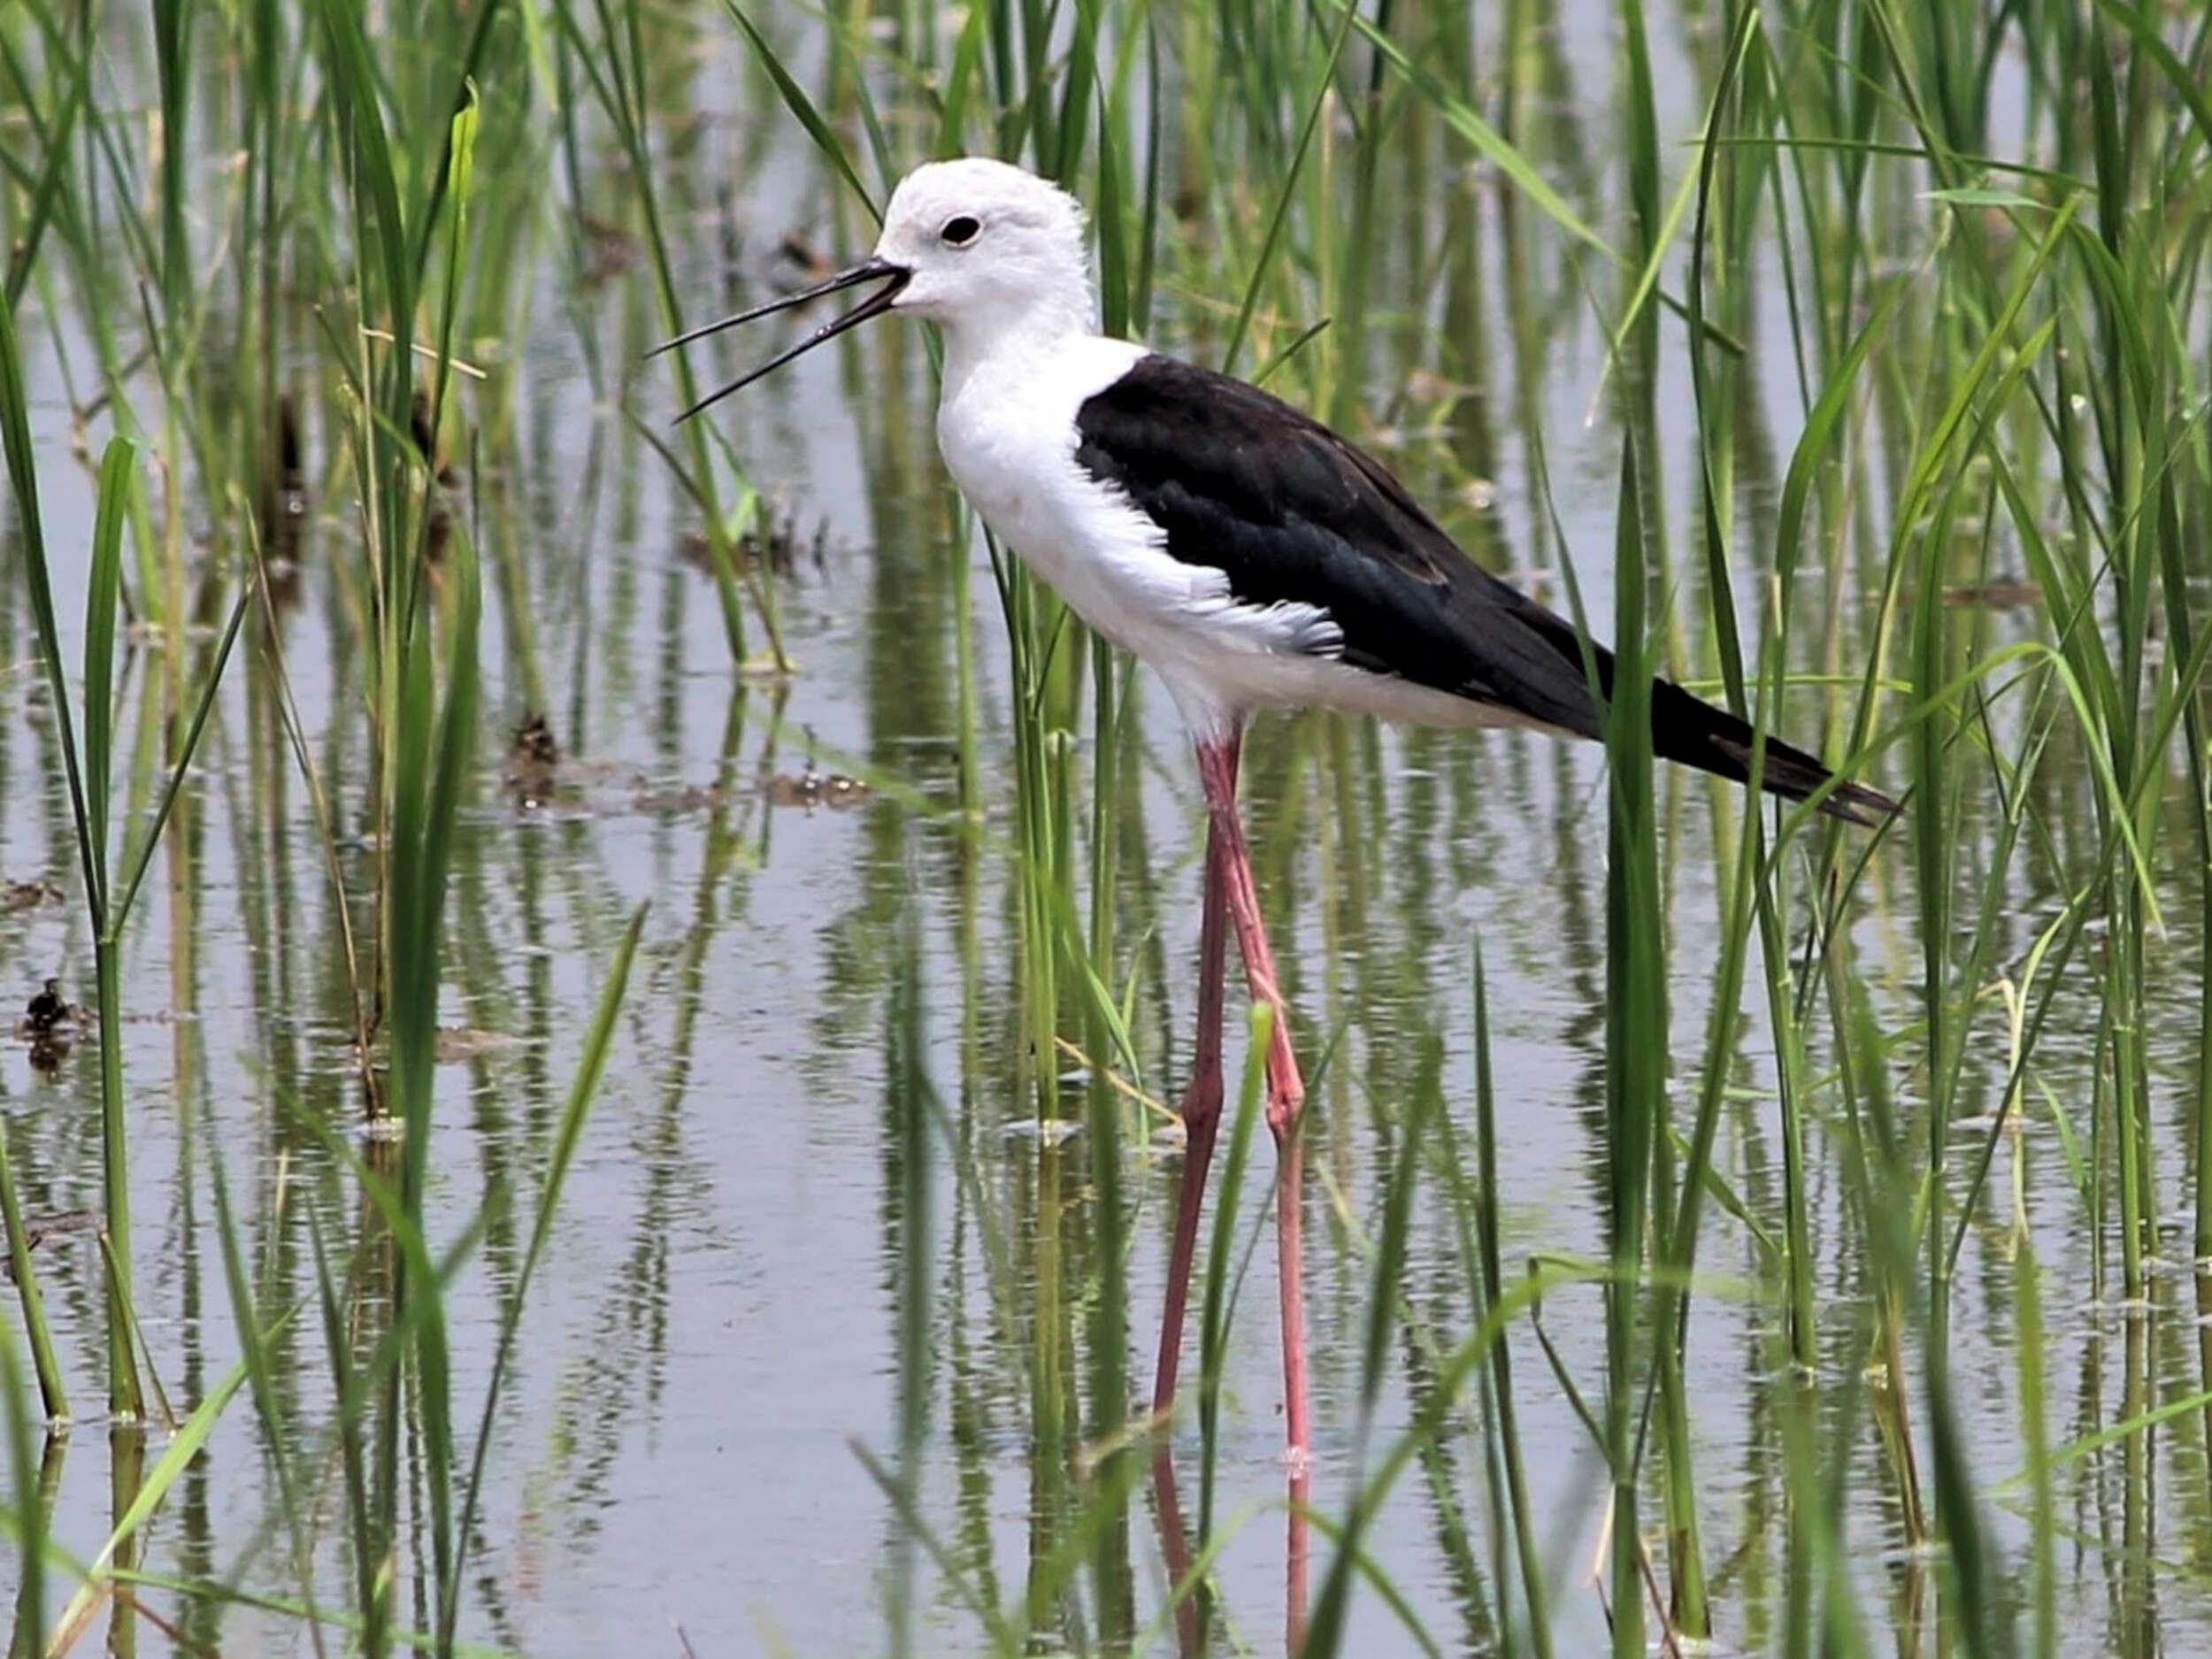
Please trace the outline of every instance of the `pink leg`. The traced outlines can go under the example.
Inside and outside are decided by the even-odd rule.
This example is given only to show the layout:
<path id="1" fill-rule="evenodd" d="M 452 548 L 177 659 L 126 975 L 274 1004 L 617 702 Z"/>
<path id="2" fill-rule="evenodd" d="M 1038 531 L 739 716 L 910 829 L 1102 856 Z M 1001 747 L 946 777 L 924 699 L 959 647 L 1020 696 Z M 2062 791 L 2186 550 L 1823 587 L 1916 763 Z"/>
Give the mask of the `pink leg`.
<path id="1" fill-rule="evenodd" d="M 1177 1382 L 1182 1333 L 1207 1174 L 1223 1104 L 1222 1043 L 1225 992 L 1227 885 L 1219 834 L 1210 833 L 1204 876 L 1200 958 L 1200 981 L 1194 1072 L 1180 1110 L 1186 1133 L 1186 1154 L 1179 1189 L 1178 1214 L 1170 1261 L 1154 1399 L 1155 1413 L 1165 1413 L 1172 1405 Z"/>
<path id="2" fill-rule="evenodd" d="M 1161 1526 L 1171 1594 L 1181 1587 L 1190 1574 L 1190 1555 L 1170 1448 L 1164 1437 L 1156 1445 L 1153 1470 L 1156 1501 Z M 1204 1659 L 1206 1584 L 1200 1582 L 1175 1605 L 1180 1659 Z"/>
<path id="3" fill-rule="evenodd" d="M 1290 1043 L 1287 1018 L 1263 921 L 1236 800 L 1241 731 L 1223 739 L 1198 743 L 1199 765 L 1210 817 L 1212 845 L 1217 847 L 1227 885 L 1227 910 L 1237 933 L 1251 997 L 1271 1005 L 1276 1014 L 1266 1063 L 1268 1083 L 1267 1120 L 1279 1153 L 1277 1207 L 1281 1328 L 1284 1356 L 1286 1431 L 1293 1475 L 1294 1555 L 1301 1529 L 1303 1487 L 1310 1452 L 1303 1335 L 1300 1201 L 1302 1153 L 1297 1131 L 1305 1090 Z"/>
<path id="4" fill-rule="evenodd" d="M 1180 1108 L 1187 1145 L 1169 1268 L 1153 1409 L 1163 1417 L 1171 1409 L 1176 1391 L 1184 1322 L 1208 1171 L 1224 1101 L 1222 1055 L 1227 918 L 1227 882 L 1220 838 L 1210 831 L 1204 872 L 1200 956 L 1200 983 L 1193 1074 Z M 1179 1586 L 1188 1573 L 1190 1557 L 1168 1440 L 1163 1434 L 1156 1448 L 1154 1480 L 1171 1583 Z M 1183 1659 L 1198 1659 L 1203 1647 L 1202 1587 L 1177 1605 L 1179 1642 Z"/>

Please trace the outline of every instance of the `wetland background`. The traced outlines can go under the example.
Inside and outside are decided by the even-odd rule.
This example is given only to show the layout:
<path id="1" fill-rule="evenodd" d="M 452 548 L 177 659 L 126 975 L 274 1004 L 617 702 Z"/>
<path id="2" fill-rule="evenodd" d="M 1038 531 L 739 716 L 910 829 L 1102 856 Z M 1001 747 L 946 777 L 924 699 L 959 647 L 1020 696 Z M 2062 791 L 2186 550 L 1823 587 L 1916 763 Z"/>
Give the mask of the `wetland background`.
<path id="1" fill-rule="evenodd" d="M 0 987 L 24 1018 L 0 1068 L 11 1651 L 1206 1652 L 1643 1654 L 1677 1632 L 1746 1654 L 2184 1654 L 2212 1647 L 2212 1187 L 2206 767 L 2208 30 L 2199 5 L 1603 3 L 792 4 L 32 0 L 0 13 L 0 425 L 11 482 L 0 530 Z M 1310 1074 L 1309 1274 L 1317 1448 L 1310 1586 L 1288 1574 L 1274 1340 L 1263 1143 L 1216 1211 L 1194 1401 L 1164 1429 L 1141 1414 L 1178 1163 L 1168 1114 L 1187 1053 L 1202 814 L 1166 700 L 982 542 L 936 466 L 924 331 L 882 324 L 677 431 L 668 417 L 771 338 L 644 364 L 650 345 L 864 249 L 890 179 L 962 149 L 1025 158 L 1092 204 L 1107 324 L 1266 381 L 1378 449 L 1479 559 L 1909 803 L 1871 836 L 1651 766 L 1632 718 L 1599 749 L 1278 718 L 1247 748 L 1255 848 Z M 1175 1573 L 1149 1468 L 1164 1433 L 1195 1555 Z"/>

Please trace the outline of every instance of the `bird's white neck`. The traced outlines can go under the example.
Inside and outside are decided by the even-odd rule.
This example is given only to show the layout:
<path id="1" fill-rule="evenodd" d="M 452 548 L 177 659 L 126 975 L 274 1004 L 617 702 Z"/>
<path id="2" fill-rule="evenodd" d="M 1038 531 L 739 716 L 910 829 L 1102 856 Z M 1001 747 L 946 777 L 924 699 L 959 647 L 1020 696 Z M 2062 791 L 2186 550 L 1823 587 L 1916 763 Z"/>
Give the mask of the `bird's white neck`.
<path id="1" fill-rule="evenodd" d="M 1091 336 L 1095 332 L 1094 303 L 1087 288 L 1074 293 L 1038 294 L 1018 309 L 939 319 L 945 346 L 942 392 L 946 398 L 955 397 L 979 371 L 992 377 L 1046 362 L 1074 341 Z"/>

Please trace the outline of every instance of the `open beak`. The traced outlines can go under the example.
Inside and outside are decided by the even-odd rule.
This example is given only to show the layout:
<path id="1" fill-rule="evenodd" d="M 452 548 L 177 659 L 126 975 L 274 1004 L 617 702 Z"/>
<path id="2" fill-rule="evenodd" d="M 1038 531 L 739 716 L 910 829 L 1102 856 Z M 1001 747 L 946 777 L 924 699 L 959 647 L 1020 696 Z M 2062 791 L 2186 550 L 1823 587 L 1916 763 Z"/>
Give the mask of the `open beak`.
<path id="1" fill-rule="evenodd" d="M 654 349 L 647 357 L 657 356 L 728 328 L 764 318 L 872 280 L 883 280 L 887 285 L 850 311 L 826 324 L 765 364 L 701 398 L 676 417 L 677 425 L 838 335 L 889 310 L 912 277 L 913 272 L 880 258 L 872 257 L 820 283 L 690 331 Z"/>

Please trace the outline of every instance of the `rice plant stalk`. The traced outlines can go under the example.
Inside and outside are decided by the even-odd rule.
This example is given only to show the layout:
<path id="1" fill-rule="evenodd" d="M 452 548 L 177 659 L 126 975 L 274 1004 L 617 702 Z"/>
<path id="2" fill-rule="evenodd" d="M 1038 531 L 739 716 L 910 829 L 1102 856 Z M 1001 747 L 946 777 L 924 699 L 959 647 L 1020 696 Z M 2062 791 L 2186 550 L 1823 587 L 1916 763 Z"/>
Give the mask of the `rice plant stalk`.
<path id="1" fill-rule="evenodd" d="M 896 1332 L 898 1455 L 897 1480 L 904 1502 L 919 1509 L 933 1371 L 930 1353 L 933 1230 L 931 1199 L 934 1120 L 940 1112 L 926 1061 L 920 936 L 910 904 L 898 919 L 898 964 L 887 1014 L 886 1110 L 897 1140 L 899 1315 Z M 887 1584 L 889 1648 L 895 1655 L 914 1651 L 913 1605 L 916 1594 L 913 1532 L 902 1532 Z"/>
<path id="2" fill-rule="evenodd" d="M 1532 1502 L 1512 1378 L 1509 1342 L 1502 1336 L 1491 1346 L 1486 1386 L 1494 1424 L 1490 1454 L 1497 1502 L 1510 1527 L 1510 1554 L 1519 1573 L 1530 1650 L 1540 1659 L 1550 1659 L 1554 1647 L 1543 1561 L 1536 1540 L 1536 1517 Z M 1506 1296 L 1502 1264 L 1496 1151 L 1496 1098 L 1486 976 L 1479 943 L 1473 952 L 1478 1170 L 1475 1194 L 1475 1232 L 1480 1267 L 1470 1279 L 1478 1290 L 1473 1307 L 1478 1325 L 1485 1324 Z M 1507 1528 L 1501 1524 L 1496 1542 L 1502 1556 L 1509 1550 Z M 1452 1133 L 1449 1113 L 1442 1120 L 1448 1144 Z"/>
<path id="3" fill-rule="evenodd" d="M 186 742 L 152 827 L 119 893 L 109 885 L 110 798 L 114 742 L 115 658 L 123 538 L 135 489 L 134 450 L 125 439 L 112 440 L 101 465 L 87 596 L 81 749 L 62 664 L 60 635 L 39 519 L 37 488 L 21 391 L 21 365 L 11 319 L 0 327 L 0 404 L 11 477 L 22 508 L 34 616 L 65 759 L 95 958 L 103 1102 L 104 1223 L 110 1248 L 106 1310 L 110 1413 L 120 1421 L 135 1421 L 143 1406 L 133 1332 L 127 1123 L 121 1064 L 121 930 L 191 756 L 191 741 Z M 203 722 L 238 620 L 236 614 L 203 698 L 198 721 Z M 42 1319 L 32 1317 L 35 1291 L 24 1293 L 35 1352 L 49 1342 Z M 50 1354 L 39 1363 L 42 1378 L 48 1375 Z"/>
<path id="4" fill-rule="evenodd" d="M 88 595 L 84 664 L 85 878 L 87 903 L 94 926 L 103 1107 L 104 1223 L 110 1253 L 108 1317 L 111 1415 L 134 1419 L 142 1409 L 137 1363 L 132 1337 L 130 1195 L 121 1051 L 122 1002 L 119 941 L 111 927 L 108 858 L 110 780 L 113 756 L 114 657 L 124 518 L 134 475 L 132 449 L 126 440 L 112 440 L 103 460 Z"/>
<path id="5" fill-rule="evenodd" d="M 1634 1450 L 1640 1321 L 1637 1310 L 1657 1141 L 1665 1132 L 1666 993 L 1651 772 L 1649 669 L 1644 641 L 1646 563 L 1640 458 L 1632 430 L 1624 442 L 1620 478 L 1616 564 L 1616 669 L 1608 717 L 1609 789 L 1607 1081 L 1608 1232 L 1613 1270 L 1606 1292 L 1607 1371 L 1605 1448 L 1610 1464 L 1613 1652 L 1622 1659 L 1641 1655 L 1645 1646 L 1639 1491 Z"/>
<path id="6" fill-rule="evenodd" d="M 66 686 L 62 673 L 59 632 L 51 591 L 27 415 L 27 400 L 12 305 L 0 305 L 0 437 L 20 521 L 25 572 L 32 602 L 33 616 L 57 722 L 78 836 L 81 864 L 89 871 L 84 794 Z M 69 1413 L 66 1392 L 23 1230 L 22 1213 L 4 1144 L 0 1144 L 0 1201 L 4 1201 L 10 1260 L 48 1420 L 65 1419 Z"/>
<path id="7" fill-rule="evenodd" d="M 33 1453 L 33 1421 L 25 1399 L 20 1363 L 12 1344 L 0 1342 L 0 1412 L 4 1414 L 12 1499 L 11 1518 L 16 1536 L 19 1580 L 9 1650 L 10 1659 L 27 1659 L 39 1651 L 44 1632 L 45 1579 L 48 1565 L 48 1530 L 51 1517 L 50 1496 L 41 1486 L 39 1461 Z"/>
<path id="8" fill-rule="evenodd" d="M 8 1148 L 9 1134 L 0 1128 L 0 1225 L 4 1225 L 9 1275 L 14 1284 L 40 1391 L 42 1407 L 49 1423 L 66 1422 L 70 1414 L 65 1381 L 56 1351 L 32 1257 L 30 1240 L 25 1224 L 23 1207 Z"/>
<path id="9" fill-rule="evenodd" d="M 1123 1115 L 1110 1066 L 1114 1041 L 1103 997 L 1087 998 L 1086 1040 L 1090 1059 L 1086 1092 L 1086 1128 L 1091 1185 L 1089 1256 L 1094 1266 L 1087 1335 L 1091 1407 L 1087 1432 L 1093 1447 L 1119 1448 L 1128 1407 L 1128 1302 L 1122 1170 Z M 1118 661 L 1108 641 L 1093 638 L 1094 705 L 1092 803 L 1088 828 L 1091 884 L 1087 948 L 1090 963 L 1110 969 L 1116 957 L 1115 914 L 1118 830 L 1124 794 L 1125 724 L 1133 716 L 1133 664 Z M 1105 1549 L 1096 1563 L 1102 1617 L 1111 1609 L 1124 1637 L 1133 1611 L 1121 1588 L 1127 1553 L 1125 1530 L 1118 1539 L 1110 1531 L 1101 1539 Z M 1125 1448 L 1109 1452 L 1101 1471 L 1110 1479 L 1127 1480 L 1134 1453 Z"/>
<path id="10" fill-rule="evenodd" d="M 1613 1271 L 1607 1290 L 1606 1453 L 1611 1466 L 1612 1651 L 1624 1659 L 1644 1651 L 1643 1584 L 1635 1424 L 1640 1294 L 1647 1224 L 1668 1171 L 1666 1079 L 1668 1016 L 1662 899 L 1653 787 L 1647 601 L 1662 515 L 1651 468 L 1656 450 L 1657 316 L 1646 308 L 1624 338 L 1627 357 L 1621 365 L 1624 441 L 1617 510 L 1614 638 L 1617 660 L 1607 710 L 1608 793 L 1606 1099 L 1608 1176 L 1607 1222 Z M 1624 0 L 1631 135 L 1625 157 L 1634 240 L 1629 265 L 1639 265 L 1656 244 L 1660 226 L 1656 122 L 1641 5 Z M 1676 1563 L 1678 1586 L 1690 1585 L 1694 1616 L 1703 1612 L 1694 1531 L 1670 1541 L 1688 1553 Z"/>
<path id="11" fill-rule="evenodd" d="M 246 1261 L 242 1232 L 234 1220 L 221 1160 L 210 1158 L 217 1233 L 221 1247 L 225 1278 L 241 1352 L 240 1366 L 256 1416 L 274 1447 L 288 1448 L 296 1432 L 279 1372 L 279 1357 L 272 1344 L 299 1311 L 289 1308 L 271 1320 L 264 1321 Z M 267 1460 L 290 1550 L 293 1582 L 303 1602 L 303 1617 L 319 1628 L 323 1617 L 316 1598 L 312 1518 L 306 1506 L 299 1463 L 280 1451 Z"/>
<path id="12" fill-rule="evenodd" d="M 380 914 L 390 1060 L 388 1108 L 403 1135 L 392 1181 L 380 1170 L 366 1173 L 370 1200 L 382 1210 L 391 1252 L 388 1342 L 404 1346 L 357 1376 L 345 1359 L 335 1289 L 325 1277 L 326 1325 L 338 1375 L 354 1378 L 349 1410 L 377 1401 L 373 1434 L 349 1428 L 343 1443 L 365 1647 L 385 1653 L 395 1637 L 389 1563 L 399 1543 L 400 1439 L 409 1377 L 420 1421 L 430 1512 L 426 1544 L 432 1586 L 442 1611 L 457 1568 L 451 1375 L 440 1293 L 444 1271 L 428 1256 L 425 1231 L 444 906 L 461 796 L 472 766 L 477 716 L 479 588 L 472 539 L 457 533 L 445 561 L 442 599 L 443 661 L 439 662 L 422 557 L 433 480 L 411 446 L 414 327 L 434 226 L 443 233 L 444 280 L 435 328 L 428 419 L 436 427 L 451 373 L 480 114 L 472 95 L 436 121 L 437 172 L 411 221 L 374 64 L 357 8 L 326 0 L 320 13 L 332 110 L 348 169 L 365 313 L 392 337 L 380 356 L 364 347 L 356 384 L 364 403 L 356 439 L 377 610 L 377 807 L 384 833 Z"/>

